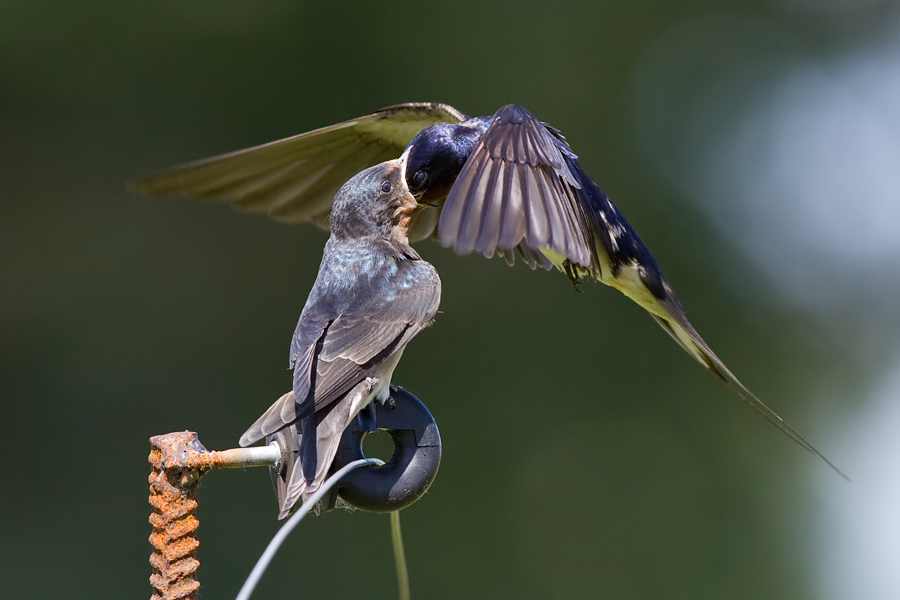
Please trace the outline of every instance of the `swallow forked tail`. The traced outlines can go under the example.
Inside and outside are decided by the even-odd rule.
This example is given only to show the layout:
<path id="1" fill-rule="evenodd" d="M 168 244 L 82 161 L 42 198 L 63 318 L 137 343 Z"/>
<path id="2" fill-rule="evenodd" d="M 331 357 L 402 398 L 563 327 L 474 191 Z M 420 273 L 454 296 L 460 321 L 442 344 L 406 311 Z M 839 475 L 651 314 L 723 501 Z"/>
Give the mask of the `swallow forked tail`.
<path id="1" fill-rule="evenodd" d="M 655 260 L 638 235 L 605 193 L 583 170 L 574 154 L 569 153 L 564 156 L 570 173 L 575 174 L 579 187 L 571 192 L 581 200 L 577 202 L 592 230 L 595 264 L 572 264 L 555 262 L 576 283 L 591 277 L 620 291 L 646 310 L 678 344 L 755 411 L 799 445 L 819 458 L 849 483 L 850 478 L 745 386 L 722 362 L 690 323 L 676 294 L 660 270 Z"/>
<path id="2" fill-rule="evenodd" d="M 752 392 L 737 378 L 715 354 L 690 323 L 682 310 L 671 310 L 667 305 L 668 319 L 651 312 L 651 315 L 674 340 L 692 356 L 718 378 L 734 393 L 756 412 L 806 450 L 818 457 L 847 482 L 852 482 L 849 477 Z"/>

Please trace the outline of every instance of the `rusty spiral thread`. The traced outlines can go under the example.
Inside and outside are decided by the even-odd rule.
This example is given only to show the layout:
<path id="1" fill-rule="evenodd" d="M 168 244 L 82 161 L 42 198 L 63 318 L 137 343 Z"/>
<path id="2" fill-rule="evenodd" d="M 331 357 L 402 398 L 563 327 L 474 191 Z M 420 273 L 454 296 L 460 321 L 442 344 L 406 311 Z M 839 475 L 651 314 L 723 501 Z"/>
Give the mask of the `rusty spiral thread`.
<path id="1" fill-rule="evenodd" d="M 149 479 L 150 489 L 149 503 L 152 509 L 149 521 L 153 528 L 149 540 L 154 550 L 149 559 L 153 571 L 150 582 L 155 591 L 150 600 L 195 600 L 200 583 L 194 578 L 199 562 L 194 555 L 199 543 L 193 535 L 199 524 L 194 512 L 198 504 L 195 498 L 195 492 L 201 477 L 209 469 L 202 457 L 209 455 L 194 432 L 187 431 L 151 437 L 151 452 L 149 458 L 152 468 Z"/>

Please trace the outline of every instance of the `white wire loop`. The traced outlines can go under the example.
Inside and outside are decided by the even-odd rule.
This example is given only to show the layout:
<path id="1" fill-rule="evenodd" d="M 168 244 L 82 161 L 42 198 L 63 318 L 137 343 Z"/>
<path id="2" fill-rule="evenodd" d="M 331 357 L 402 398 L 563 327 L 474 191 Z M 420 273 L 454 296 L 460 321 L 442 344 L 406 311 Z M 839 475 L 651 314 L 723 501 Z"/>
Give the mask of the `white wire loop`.
<path id="1" fill-rule="evenodd" d="M 328 478 L 318 490 L 309 498 L 300 507 L 281 528 L 272 539 L 259 559 L 237 595 L 235 600 L 248 600 L 272 560 L 282 544 L 291 532 L 325 494 L 344 476 L 355 469 L 370 465 L 384 465 L 383 461 L 373 458 L 356 460 L 346 465 Z"/>

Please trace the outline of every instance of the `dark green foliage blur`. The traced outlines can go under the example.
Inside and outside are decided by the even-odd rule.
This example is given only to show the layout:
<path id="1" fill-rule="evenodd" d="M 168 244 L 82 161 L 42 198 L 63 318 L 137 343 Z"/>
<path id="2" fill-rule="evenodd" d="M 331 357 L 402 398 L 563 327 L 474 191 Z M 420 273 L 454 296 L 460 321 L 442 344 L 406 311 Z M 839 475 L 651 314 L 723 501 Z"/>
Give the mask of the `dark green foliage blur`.
<path id="1" fill-rule="evenodd" d="M 0 596 L 7 598 L 149 597 L 147 462 L 150 435 L 192 428 L 208 448 L 225 449 L 289 385 L 288 342 L 317 269 L 326 234 L 307 226 L 288 226 L 214 205 L 134 195 L 125 184 L 167 166 L 309 130 L 400 102 L 436 99 L 478 116 L 515 101 L 558 128 L 650 247 L 700 332 L 743 381 L 801 431 L 811 431 L 810 382 L 835 364 L 854 374 L 854 360 L 825 343 L 818 323 L 769 294 L 751 265 L 709 225 L 702 212 L 653 173 L 636 141 L 630 73 L 649 44 L 679 20 L 709 13 L 785 22 L 801 30 L 812 50 L 828 51 L 827 21 L 782 10 L 769 1 L 522 2 L 514 3 L 158 1 L 123 3 L 7 0 L 0 9 L 0 442 L 4 465 L 0 496 Z M 428 241 L 418 247 L 443 278 L 442 314 L 407 350 L 394 379 L 427 403 L 441 427 L 445 456 L 433 490 L 402 515 L 414 598 L 810 598 L 816 594 L 803 553 L 805 474 L 822 466 L 758 417 L 686 356 L 641 309 L 610 288 L 590 284 L 577 294 L 563 276 L 452 253 Z M 285 546 L 261 584 L 257 597 L 396 598 L 387 515 L 336 512 L 306 521 Z M 232 598 L 279 523 L 267 472 L 259 469 L 209 474 L 200 488 L 200 579 L 204 598 Z"/>

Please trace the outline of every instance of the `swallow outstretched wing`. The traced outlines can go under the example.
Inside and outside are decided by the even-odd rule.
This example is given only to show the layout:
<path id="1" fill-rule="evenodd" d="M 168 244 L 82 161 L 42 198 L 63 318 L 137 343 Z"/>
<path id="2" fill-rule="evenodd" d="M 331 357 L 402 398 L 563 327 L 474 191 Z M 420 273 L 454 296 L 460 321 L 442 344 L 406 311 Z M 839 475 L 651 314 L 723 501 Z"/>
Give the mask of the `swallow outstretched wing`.
<path id="1" fill-rule="evenodd" d="M 266 214 L 275 219 L 287 222 L 312 222 L 325 229 L 335 194 L 346 181 L 365 168 L 397 157 L 416 134 L 427 126 L 440 122 L 456 123 L 467 119 L 466 115 L 447 105 L 438 103 L 408 103 L 387 107 L 361 117 L 268 143 L 190 163 L 167 170 L 132 184 L 137 191 L 158 195 L 182 195 L 194 198 L 229 202 L 238 209 Z"/>

